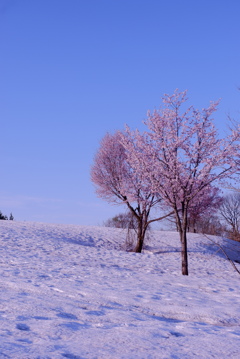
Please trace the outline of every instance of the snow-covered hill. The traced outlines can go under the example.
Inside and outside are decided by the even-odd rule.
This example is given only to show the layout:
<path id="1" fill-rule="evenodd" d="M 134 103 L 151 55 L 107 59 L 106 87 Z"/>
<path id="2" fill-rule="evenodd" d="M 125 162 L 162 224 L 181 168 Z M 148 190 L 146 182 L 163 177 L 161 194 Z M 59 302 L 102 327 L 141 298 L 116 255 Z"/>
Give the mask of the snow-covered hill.
<path id="1" fill-rule="evenodd" d="M 173 232 L 152 232 L 150 241 L 143 254 L 128 253 L 122 250 L 125 238 L 125 231 L 120 229 L 63 225 L 56 225 L 8 221 L 0 221 L 0 358 L 29 359 L 66 358 L 73 359 L 158 358 L 190 359 L 195 358 L 240 358 L 240 275 L 236 273 L 230 263 L 219 253 L 219 248 L 200 235 L 189 235 L 189 277 L 182 276 L 178 234 Z M 236 248 L 234 255 L 240 262 L 240 256 Z"/>

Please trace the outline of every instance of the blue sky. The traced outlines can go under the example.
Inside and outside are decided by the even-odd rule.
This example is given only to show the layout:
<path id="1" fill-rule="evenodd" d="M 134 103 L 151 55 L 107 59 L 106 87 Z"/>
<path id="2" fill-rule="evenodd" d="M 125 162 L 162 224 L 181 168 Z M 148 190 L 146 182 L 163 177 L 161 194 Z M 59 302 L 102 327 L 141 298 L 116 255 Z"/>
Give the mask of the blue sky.
<path id="1" fill-rule="evenodd" d="M 215 119 L 221 135 L 225 133 L 228 114 L 239 120 L 240 102 L 240 21 L 240 0 L 175 0 L 171 1 L 147 0 L 0 0 L 0 127 L 1 169 L 0 210 L 7 215 L 12 212 L 16 220 L 93 225 L 101 225 L 103 221 L 124 209 L 110 205 L 96 197 L 90 178 L 90 169 L 100 141 L 106 132 L 124 128 L 126 123 L 133 128 L 143 128 L 142 122 L 146 117 L 147 110 L 160 106 L 163 93 L 172 93 L 177 87 L 181 90 L 188 89 L 189 104 L 201 108 L 207 106 L 211 100 L 222 99 Z"/>

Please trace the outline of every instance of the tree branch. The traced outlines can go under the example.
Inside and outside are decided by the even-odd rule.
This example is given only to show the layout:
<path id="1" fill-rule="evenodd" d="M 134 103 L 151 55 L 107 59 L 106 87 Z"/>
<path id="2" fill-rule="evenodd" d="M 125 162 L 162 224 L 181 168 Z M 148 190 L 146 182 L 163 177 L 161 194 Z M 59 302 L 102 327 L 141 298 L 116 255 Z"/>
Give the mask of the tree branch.
<path id="1" fill-rule="evenodd" d="M 228 256 L 226 252 L 220 244 L 214 241 L 205 234 L 203 234 L 204 236 L 205 237 L 210 241 L 214 243 L 214 244 L 218 246 L 223 253 L 227 259 L 231 264 L 236 272 L 240 275 L 240 272 L 236 266 L 233 260 L 231 260 Z"/>

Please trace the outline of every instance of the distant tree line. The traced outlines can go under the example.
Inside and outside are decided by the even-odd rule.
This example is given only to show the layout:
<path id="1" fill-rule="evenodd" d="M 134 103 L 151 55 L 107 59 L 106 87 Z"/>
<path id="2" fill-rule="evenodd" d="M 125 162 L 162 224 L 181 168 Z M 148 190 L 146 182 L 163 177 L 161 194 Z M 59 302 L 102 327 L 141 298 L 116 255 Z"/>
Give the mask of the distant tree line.
<path id="1" fill-rule="evenodd" d="M 7 219 L 12 220 L 14 220 L 13 214 L 11 212 L 8 219 L 8 216 L 4 215 L 3 214 L 0 210 L 0 220 L 9 220 Z"/>
<path id="2" fill-rule="evenodd" d="M 132 229 L 136 228 L 137 224 L 137 222 L 134 216 L 129 211 L 126 213 L 121 213 L 105 221 L 103 224 L 106 227 L 110 227 L 128 229 Z"/>
<path id="3" fill-rule="evenodd" d="M 236 241 L 240 241 L 240 192 L 234 191 L 223 196 L 216 194 L 210 200 L 207 207 L 199 206 L 195 207 L 189 212 L 188 221 L 188 232 L 197 233 L 201 233 L 211 235 L 223 236 Z M 110 227 L 128 229 L 137 229 L 137 222 L 130 212 L 121 213 L 103 222 L 103 226 Z M 168 216 L 166 225 L 171 229 L 178 230 L 174 216 Z"/>

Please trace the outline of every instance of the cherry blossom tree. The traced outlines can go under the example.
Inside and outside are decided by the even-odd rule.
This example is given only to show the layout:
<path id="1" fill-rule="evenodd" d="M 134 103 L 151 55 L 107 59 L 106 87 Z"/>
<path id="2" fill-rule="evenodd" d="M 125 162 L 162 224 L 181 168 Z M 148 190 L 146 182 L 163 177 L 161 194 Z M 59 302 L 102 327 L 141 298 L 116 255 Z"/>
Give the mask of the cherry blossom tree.
<path id="1" fill-rule="evenodd" d="M 137 172 L 131 165 L 127 158 L 124 146 L 120 143 L 120 139 L 123 139 L 125 135 L 119 131 L 114 134 L 106 134 L 102 140 L 98 151 L 95 157 L 91 172 L 91 178 L 96 187 L 96 192 L 99 197 L 113 204 L 125 204 L 136 219 L 137 221 L 137 244 L 134 252 L 141 252 L 143 247 L 146 231 L 150 223 L 161 220 L 171 214 L 169 214 L 158 218 L 150 218 L 150 213 L 153 207 L 161 204 L 162 200 L 160 196 L 155 194 L 151 190 L 151 184 L 147 178 L 141 172 Z"/>
<path id="2" fill-rule="evenodd" d="M 191 107 L 184 110 L 187 99 L 186 92 L 180 92 L 176 90 L 173 95 L 163 95 L 163 107 L 148 114 L 146 124 L 149 130 L 142 134 L 138 131 L 131 131 L 127 128 L 127 135 L 122 137 L 121 142 L 126 150 L 128 161 L 137 173 L 142 173 L 151 184 L 151 193 L 157 193 L 173 209 L 180 236 L 181 245 L 182 275 L 188 275 L 187 234 L 189 209 L 193 200 L 203 192 L 209 185 L 225 179 L 234 174 L 236 170 L 236 164 L 234 158 L 238 150 L 237 142 L 240 131 L 236 129 L 225 139 L 219 139 L 212 117 L 213 112 L 217 109 L 218 102 L 211 103 L 209 107 L 200 111 Z"/>
<path id="3" fill-rule="evenodd" d="M 213 218 L 219 209 L 223 201 L 223 197 L 221 196 L 221 192 L 219 188 L 210 185 L 204 189 L 205 190 L 200 191 L 198 195 L 190 202 L 188 214 L 188 231 L 196 232 L 200 232 L 198 231 L 204 232 L 205 228 L 203 228 L 203 225 L 209 222 L 210 219 Z"/>
<path id="4" fill-rule="evenodd" d="M 190 203 L 188 211 L 187 225 L 187 232 L 202 233 L 209 234 L 213 234 L 212 231 L 213 231 L 212 222 L 216 223 L 217 213 L 223 201 L 223 197 L 221 195 L 221 190 L 218 188 L 210 185 L 199 193 Z M 169 222 L 174 225 L 178 231 L 178 227 L 176 221 L 176 217 L 174 214 L 168 218 Z M 221 233 L 221 227 L 216 233 Z M 220 221 L 217 222 L 220 223 Z"/>

